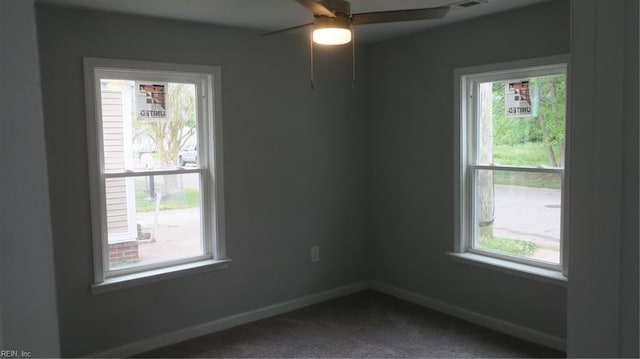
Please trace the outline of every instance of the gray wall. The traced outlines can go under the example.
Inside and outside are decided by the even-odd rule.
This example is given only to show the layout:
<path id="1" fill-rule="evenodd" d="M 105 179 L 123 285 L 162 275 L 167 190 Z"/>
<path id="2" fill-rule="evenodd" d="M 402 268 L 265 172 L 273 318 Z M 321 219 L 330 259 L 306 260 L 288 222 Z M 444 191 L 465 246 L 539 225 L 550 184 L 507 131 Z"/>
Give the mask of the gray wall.
<path id="1" fill-rule="evenodd" d="M 26 204 L 18 210 L 32 214 L 30 224 L 16 237 L 2 236 L 2 328 L 4 347 L 9 344 L 7 329 L 23 328 L 12 343 L 37 343 L 54 355 L 56 351 L 55 336 L 35 339 L 28 330 L 50 330 L 55 333 L 55 301 L 51 281 L 47 280 L 47 255 L 51 255 L 48 213 L 46 203 L 34 210 L 31 205 L 47 199 L 46 176 L 42 173 L 48 165 L 60 334 L 64 356 L 88 354 L 182 328 L 369 278 L 564 338 L 567 325 L 570 355 L 587 355 L 600 344 L 601 352 L 637 356 L 638 234 L 637 1 L 625 0 L 596 17 L 592 7 L 597 1 L 573 1 L 574 71 L 587 81 L 581 95 L 587 120 L 572 123 L 572 136 L 578 140 L 571 206 L 585 206 L 570 223 L 575 230 L 593 222 L 593 204 L 604 204 L 592 195 L 603 189 L 593 184 L 613 180 L 614 201 L 604 203 L 614 210 L 601 221 L 611 228 L 606 237 L 614 243 L 606 258 L 591 272 L 590 266 L 599 253 L 593 250 L 599 239 L 583 230 L 586 241 L 571 253 L 570 295 L 568 309 L 566 289 L 448 260 L 443 254 L 453 248 L 453 68 L 569 52 L 569 7 L 567 1 L 557 0 L 524 11 L 508 12 L 371 45 L 361 51 L 359 89 L 351 90 L 349 53 L 318 53 L 317 91 L 308 91 L 307 47 L 304 40 L 288 36 L 261 39 L 250 31 L 42 6 L 38 11 L 47 157 L 45 162 L 38 114 L 29 115 L 30 121 L 3 121 L 2 153 L 17 154 L 27 143 L 32 149 L 27 162 L 11 162 L 11 166 L 24 166 L 37 184 L 20 193 Z M 222 65 L 228 252 L 234 261 L 227 270 L 92 296 L 87 289 L 92 278 L 87 160 L 81 56 L 93 56 Z M 602 84 L 603 76 L 620 76 L 618 68 L 597 74 L 589 57 L 595 52 L 604 60 L 612 48 L 623 71 L 623 99 L 615 110 L 613 138 L 596 136 L 595 128 L 610 120 L 603 117 L 589 117 L 590 99 L 583 99 Z M 3 81 L 6 61 L 31 80 L 29 90 L 38 93 L 37 79 L 33 78 L 36 53 L 10 55 L 34 39 L 17 23 L 31 2 L 5 16 L 7 0 L 1 0 Z M 29 238 L 39 249 L 41 265 L 22 267 L 15 256 L 6 263 L 5 238 Z M 612 178 L 596 170 L 590 139 L 613 155 L 604 164 L 616 172 Z M 31 302 L 7 301 L 9 289 L 28 289 L 37 295 Z M 38 104 L 17 92 L 13 97 L 2 96 L 17 107 L 37 111 Z M 3 187 L 25 189 L 20 185 L 31 178 L 2 174 Z M 323 260 L 317 266 L 309 263 L 309 246 L 319 243 Z M 27 316 L 27 323 L 19 323 L 14 311 L 39 309 L 42 316 Z M 5 42 L 6 23 L 19 41 Z M 525 32 L 529 47 L 513 47 Z M 154 38 L 140 38 L 150 27 L 159 35 Z M 609 30 L 622 37 L 608 45 Z M 13 232 L 25 225 L 18 220 L 10 228 Z M 594 32 L 593 20 L 605 22 Z M 618 289 L 606 290 L 611 279 Z M 519 28 L 520 32 L 504 31 L 505 28 Z M 30 244 L 18 244 L 19 248 L 31 248 Z"/>
<path id="2" fill-rule="evenodd" d="M 259 37 L 253 32 L 184 22 L 39 6 L 37 10 L 52 216 L 62 351 L 65 356 L 88 354 L 254 309 L 364 280 L 364 137 L 364 83 L 354 90 L 351 86 L 351 62 L 348 48 L 317 52 L 316 91 L 310 91 L 308 73 L 308 46 L 305 38 L 294 36 Z M 214 65 L 222 66 L 224 167 L 227 249 L 233 262 L 227 270 L 158 283 L 92 296 L 88 289 L 92 279 L 92 261 L 82 64 L 84 56 Z M 321 247 L 321 262 L 310 264 L 310 248 L 313 244 Z M 359 51 L 362 62 L 366 53 Z"/>
<path id="3" fill-rule="evenodd" d="M 48 188 L 47 184 L 44 133 L 40 89 L 35 19 L 32 0 L 1 0 L 0 5 L 0 73 L 2 91 L 0 95 L 2 114 L 0 125 L 0 284 L 0 350 L 30 350 L 34 356 L 53 357 L 59 355 L 58 330 L 58 319 L 56 311 L 55 284 L 53 273 L 53 257 Z"/>
<path id="4" fill-rule="evenodd" d="M 638 357 L 638 117 L 638 1 L 628 0 L 603 1 L 581 0 L 572 2 L 572 64 L 573 80 L 571 97 L 572 109 L 571 177 L 569 182 L 571 190 L 571 220 L 569 224 L 572 238 L 570 256 L 570 278 L 568 296 L 568 354 L 577 357 L 593 356 L 600 357 Z"/>
<path id="5" fill-rule="evenodd" d="M 622 230 L 621 271 L 622 275 L 621 286 L 620 332 L 619 355 L 625 357 L 640 357 L 640 240 L 639 227 L 640 223 L 639 200 L 639 188 L 640 184 L 639 171 L 639 157 L 640 93 L 638 89 L 640 85 L 640 2 L 632 0 L 625 0 L 624 9 L 624 66 L 624 90 L 625 96 L 624 107 L 622 163 L 623 175 L 621 188 L 622 204 Z"/>
<path id="6" fill-rule="evenodd" d="M 451 261 L 444 253 L 453 250 L 453 69 L 460 67 L 569 53 L 569 1 L 552 1 L 541 5 L 499 14 L 435 29 L 423 33 L 373 44 L 368 49 L 368 78 L 367 119 L 369 124 L 367 136 L 367 207 L 369 270 L 371 279 L 560 337 L 565 337 L 566 305 L 566 288 L 521 278 L 487 269 Z"/>

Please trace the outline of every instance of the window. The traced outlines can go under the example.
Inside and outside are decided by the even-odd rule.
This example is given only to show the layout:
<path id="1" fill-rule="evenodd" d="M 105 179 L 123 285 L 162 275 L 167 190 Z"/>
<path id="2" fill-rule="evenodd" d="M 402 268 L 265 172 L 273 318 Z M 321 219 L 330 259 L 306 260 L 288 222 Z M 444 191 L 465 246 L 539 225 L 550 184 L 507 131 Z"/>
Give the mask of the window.
<path id="1" fill-rule="evenodd" d="M 216 67 L 166 64 L 91 58 L 84 58 L 85 73 L 94 255 L 94 292 L 160 279 L 164 277 L 224 267 L 228 261 L 225 253 L 224 238 L 220 101 L 220 69 Z"/>
<path id="2" fill-rule="evenodd" d="M 456 253 L 488 263 L 495 263 L 512 268 L 531 268 L 564 273 L 566 245 L 563 232 L 564 167 L 565 163 L 567 71 L 565 57 L 554 57 L 456 70 L 458 105 L 457 112 L 456 175 Z"/>

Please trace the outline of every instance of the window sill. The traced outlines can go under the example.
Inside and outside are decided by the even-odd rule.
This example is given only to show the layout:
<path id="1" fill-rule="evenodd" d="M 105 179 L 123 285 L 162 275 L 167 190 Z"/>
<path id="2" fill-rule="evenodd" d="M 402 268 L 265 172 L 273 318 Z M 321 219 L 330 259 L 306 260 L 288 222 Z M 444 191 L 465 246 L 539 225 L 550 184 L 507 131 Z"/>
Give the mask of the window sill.
<path id="1" fill-rule="evenodd" d="M 447 254 L 454 260 L 459 262 L 478 266 L 526 278 L 540 281 L 564 287 L 567 286 L 568 279 L 561 272 L 553 270 L 508 261 L 470 253 L 462 253 L 448 252 Z"/>
<path id="2" fill-rule="evenodd" d="M 161 281 L 188 276 L 201 273 L 226 269 L 231 261 L 231 259 L 214 260 L 210 259 L 193 263 L 184 264 L 158 269 L 137 273 L 108 278 L 101 283 L 91 285 L 91 294 L 97 294 L 104 293 Z"/>

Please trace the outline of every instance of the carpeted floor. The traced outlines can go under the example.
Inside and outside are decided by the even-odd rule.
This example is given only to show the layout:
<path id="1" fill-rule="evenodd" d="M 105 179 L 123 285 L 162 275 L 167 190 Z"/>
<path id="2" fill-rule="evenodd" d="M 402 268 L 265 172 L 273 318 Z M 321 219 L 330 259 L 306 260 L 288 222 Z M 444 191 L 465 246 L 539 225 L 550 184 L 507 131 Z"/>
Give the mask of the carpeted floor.
<path id="1" fill-rule="evenodd" d="M 565 353 L 527 342 L 372 290 L 368 290 L 234 328 L 201 337 L 141 354 L 140 357 L 174 358 L 195 357 L 259 358 L 436 358 L 559 357 L 565 357 Z"/>

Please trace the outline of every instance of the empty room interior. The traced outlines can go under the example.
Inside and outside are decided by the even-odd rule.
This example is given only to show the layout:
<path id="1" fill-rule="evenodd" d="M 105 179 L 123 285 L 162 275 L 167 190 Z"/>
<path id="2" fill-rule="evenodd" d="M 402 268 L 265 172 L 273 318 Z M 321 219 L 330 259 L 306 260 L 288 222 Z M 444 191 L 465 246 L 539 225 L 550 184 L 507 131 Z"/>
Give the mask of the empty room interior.
<path id="1" fill-rule="evenodd" d="M 639 357 L 638 110 L 639 4 L 637 0 L 404 0 L 400 1 L 226 0 L 0 0 L 2 103 L 1 153 L 0 348 L 2 357 L 117 357 L 138 356 L 311 357 L 461 357 L 516 356 Z M 337 30 L 342 38 L 324 39 L 320 30 Z"/>

